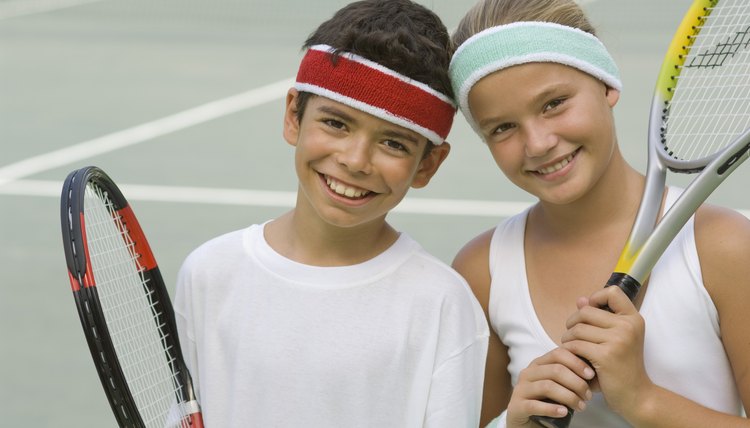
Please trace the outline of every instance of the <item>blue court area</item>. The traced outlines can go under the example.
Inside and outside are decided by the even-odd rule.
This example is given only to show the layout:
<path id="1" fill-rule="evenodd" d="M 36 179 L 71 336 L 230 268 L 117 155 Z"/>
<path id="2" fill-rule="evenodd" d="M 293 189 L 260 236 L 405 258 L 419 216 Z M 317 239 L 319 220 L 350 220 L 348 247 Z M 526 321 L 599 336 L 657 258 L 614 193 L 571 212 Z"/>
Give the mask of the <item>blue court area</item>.
<path id="1" fill-rule="evenodd" d="M 123 188 L 150 239 L 167 284 L 172 287 L 181 261 L 194 247 L 214 236 L 277 216 L 290 208 L 296 186 L 291 150 L 281 137 L 284 97 L 301 57 L 300 46 L 311 30 L 347 2 L 330 0 L 215 0 L 0 0 L 0 269 L 4 274 L 0 284 L 0 409 L 4 426 L 54 427 L 63 426 L 106 427 L 115 423 L 93 367 L 68 283 L 60 235 L 59 198 L 62 182 L 69 171 L 90 164 L 104 168 Z M 413 191 L 390 220 L 447 263 L 468 239 L 534 202 L 506 181 L 460 114 L 449 138 L 453 152 L 427 189 Z M 646 129 L 651 93 L 663 54 L 690 0 L 650 1 L 581 0 L 621 68 L 625 89 L 616 110 L 620 142 L 627 158 L 642 170 L 645 165 Z M 750 177 L 750 167 L 735 174 L 710 200 L 748 212 L 750 200 L 743 188 Z M 419 1 L 436 11 L 452 29 L 472 2 Z"/>

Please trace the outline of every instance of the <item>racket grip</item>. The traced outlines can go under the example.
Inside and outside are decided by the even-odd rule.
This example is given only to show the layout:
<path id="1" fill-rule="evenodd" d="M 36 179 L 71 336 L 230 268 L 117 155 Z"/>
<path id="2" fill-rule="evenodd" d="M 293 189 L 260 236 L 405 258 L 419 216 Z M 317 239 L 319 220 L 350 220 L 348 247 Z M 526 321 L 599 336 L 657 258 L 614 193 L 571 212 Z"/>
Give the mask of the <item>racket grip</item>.
<path id="1" fill-rule="evenodd" d="M 533 415 L 529 418 L 540 426 L 547 428 L 566 428 L 570 425 L 574 412 L 572 408 L 567 408 L 568 412 L 566 416 L 558 418 L 548 417 L 546 416 Z M 543 400 L 552 403 L 555 401 L 549 400 Z"/>
<path id="2" fill-rule="evenodd" d="M 640 282 L 635 279 L 626 273 L 613 272 L 606 284 L 605 287 L 616 286 L 620 288 L 629 298 L 632 302 L 636 298 L 641 286 Z M 567 428 L 571 422 L 574 412 L 571 408 L 568 408 L 568 412 L 565 417 L 557 418 L 534 415 L 529 418 L 539 425 L 546 428 Z M 583 359 L 590 367 L 592 365 L 584 359 Z M 607 306 L 604 309 L 611 311 Z M 554 402 L 550 400 L 544 400 L 548 402 Z"/>
<path id="3" fill-rule="evenodd" d="M 604 287 L 616 286 L 623 290 L 624 293 L 628 296 L 631 301 L 634 301 L 639 291 L 641 286 L 640 282 L 626 273 L 614 272 Z"/>

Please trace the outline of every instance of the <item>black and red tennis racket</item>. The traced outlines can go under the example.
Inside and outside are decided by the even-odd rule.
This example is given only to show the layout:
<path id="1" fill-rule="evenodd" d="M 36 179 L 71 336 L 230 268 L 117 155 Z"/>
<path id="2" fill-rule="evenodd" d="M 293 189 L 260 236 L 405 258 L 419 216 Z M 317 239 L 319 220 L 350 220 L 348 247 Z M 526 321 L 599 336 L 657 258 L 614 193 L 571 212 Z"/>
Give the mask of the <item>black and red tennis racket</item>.
<path id="1" fill-rule="evenodd" d="M 97 167 L 86 167 L 70 173 L 65 181 L 61 198 L 62 234 L 70 281 L 81 322 L 95 366 L 119 427 L 203 427 L 202 416 L 192 388 L 192 381 L 181 352 L 171 302 L 155 259 L 139 223 L 124 196 L 107 174 Z"/>

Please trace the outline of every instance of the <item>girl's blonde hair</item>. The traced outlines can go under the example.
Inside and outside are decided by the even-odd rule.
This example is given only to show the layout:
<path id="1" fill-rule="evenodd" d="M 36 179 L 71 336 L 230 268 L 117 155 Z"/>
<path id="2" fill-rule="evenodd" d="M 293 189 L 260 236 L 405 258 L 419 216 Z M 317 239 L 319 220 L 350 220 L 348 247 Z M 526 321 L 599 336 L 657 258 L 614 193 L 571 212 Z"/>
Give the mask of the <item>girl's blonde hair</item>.
<path id="1" fill-rule="evenodd" d="M 466 14 L 459 24 L 452 38 L 454 48 L 459 46 L 470 37 L 486 29 L 500 25 L 523 21 L 532 21 L 551 22 L 579 29 L 595 36 L 595 30 L 579 5 L 572 0 L 479 0 Z"/>

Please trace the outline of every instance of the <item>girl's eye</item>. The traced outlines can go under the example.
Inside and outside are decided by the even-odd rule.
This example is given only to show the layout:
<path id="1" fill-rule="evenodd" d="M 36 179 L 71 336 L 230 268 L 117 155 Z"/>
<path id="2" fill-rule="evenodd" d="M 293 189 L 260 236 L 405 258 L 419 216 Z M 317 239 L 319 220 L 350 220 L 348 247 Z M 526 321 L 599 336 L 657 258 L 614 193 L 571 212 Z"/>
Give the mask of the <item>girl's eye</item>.
<path id="1" fill-rule="evenodd" d="M 554 109 L 558 107 L 565 102 L 565 98 L 559 98 L 551 101 L 544 106 L 544 111 L 548 111 Z"/>
<path id="2" fill-rule="evenodd" d="M 498 126 L 492 131 L 492 134 L 500 134 L 509 130 L 515 127 L 515 125 L 511 123 L 503 123 Z"/>

